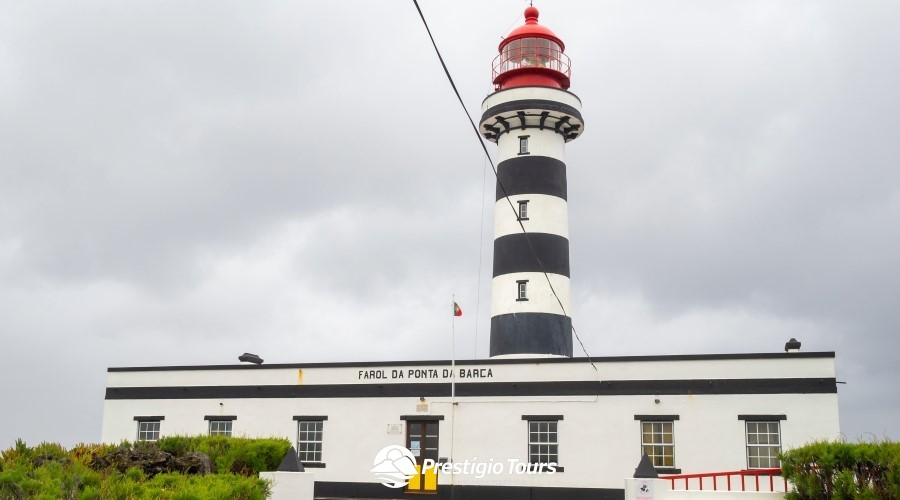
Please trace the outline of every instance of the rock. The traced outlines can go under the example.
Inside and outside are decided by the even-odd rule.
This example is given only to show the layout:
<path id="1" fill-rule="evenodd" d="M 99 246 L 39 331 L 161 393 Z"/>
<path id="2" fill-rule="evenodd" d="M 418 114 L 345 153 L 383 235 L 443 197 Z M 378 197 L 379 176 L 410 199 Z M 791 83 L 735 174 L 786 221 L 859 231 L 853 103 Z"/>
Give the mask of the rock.
<path id="1" fill-rule="evenodd" d="M 173 470 L 186 474 L 198 474 L 202 475 L 209 474 L 212 468 L 210 458 L 206 454 L 198 452 L 188 452 L 180 456 L 173 457 L 172 462 L 172 466 Z"/>

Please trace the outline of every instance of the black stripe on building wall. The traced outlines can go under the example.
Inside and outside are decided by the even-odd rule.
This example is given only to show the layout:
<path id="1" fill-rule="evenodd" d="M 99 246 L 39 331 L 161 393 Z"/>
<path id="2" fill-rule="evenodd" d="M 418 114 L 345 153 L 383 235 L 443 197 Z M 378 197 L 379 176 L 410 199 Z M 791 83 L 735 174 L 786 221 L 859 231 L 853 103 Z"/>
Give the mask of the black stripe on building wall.
<path id="1" fill-rule="evenodd" d="M 574 117 L 583 122 L 583 117 L 578 109 L 570 105 L 557 101 L 537 99 L 529 99 L 525 100 L 518 100 L 505 102 L 494 106 L 486 110 L 481 117 L 480 123 L 484 123 L 493 124 L 495 116 L 511 112 L 529 110 L 544 110 Z"/>
<path id="2" fill-rule="evenodd" d="M 634 415 L 634 420 L 640 421 L 657 422 L 674 421 L 680 419 L 680 415 Z"/>
<path id="3" fill-rule="evenodd" d="M 624 489 L 598 488 L 530 487 L 524 486 L 493 486 L 455 485 L 452 495 L 454 500 L 567 500 L 624 500 Z M 389 488 L 379 483 L 360 483 L 315 481 L 314 497 L 389 499 L 409 498 L 414 500 L 423 498 L 423 493 L 410 493 L 401 489 Z M 424 495 L 427 499 L 446 500 L 451 498 L 451 491 L 449 485 L 439 485 L 436 494 Z"/>
<path id="4" fill-rule="evenodd" d="M 569 260 L 569 242 L 567 238 L 557 235 L 545 233 L 515 233 L 495 238 L 494 245 L 493 276 L 495 277 L 506 274 L 524 272 L 546 272 L 569 277 L 570 273 Z M 512 295 L 516 290 L 509 290 Z"/>
<path id="5" fill-rule="evenodd" d="M 500 186 L 501 184 L 509 196 L 524 194 L 540 194 L 554 196 L 567 200 L 567 190 L 566 165 L 560 160 L 546 156 L 528 155 L 530 156 L 519 156 L 500 162 L 497 167 L 497 177 L 498 181 L 495 201 L 504 198 L 504 193 Z"/>
<path id="6" fill-rule="evenodd" d="M 401 366 L 434 366 L 449 367 L 451 360 L 424 360 L 418 359 L 401 361 L 366 361 L 307 363 L 276 363 L 260 365 L 250 364 L 159 366 L 131 367 L 110 367 L 106 370 L 112 373 L 177 371 L 242 370 L 303 369 L 322 368 L 341 368 L 356 367 L 371 368 Z M 595 363 L 630 362 L 737 360 L 783 359 L 790 358 L 822 358 L 831 359 L 835 358 L 835 352 L 811 352 L 783 353 L 779 352 L 769 353 L 686 354 L 668 355 L 612 356 L 591 358 Z M 479 359 L 455 360 L 456 365 L 502 365 L 533 364 L 537 362 L 542 364 L 589 363 L 586 357 L 573 357 L 571 358 L 550 358 L 537 361 L 533 359 L 497 359 L 485 360 Z"/>
<path id="7" fill-rule="evenodd" d="M 782 378 L 778 379 L 727 379 L 584 381 L 456 383 L 456 395 L 463 397 L 518 396 L 666 395 L 707 394 L 798 394 L 837 393 L 835 378 Z M 451 383 L 392 383 L 386 384 L 281 385 L 245 386 L 179 386 L 157 387 L 111 387 L 106 390 L 106 400 L 203 399 L 320 398 L 407 397 L 450 397 Z"/>
<path id="8" fill-rule="evenodd" d="M 203 420 L 212 421 L 235 421 L 238 417 L 234 415 L 206 415 Z"/>
<path id="9" fill-rule="evenodd" d="M 562 314 L 539 313 L 519 313 L 499 315 L 491 318 L 490 356 L 494 356 L 506 354 L 548 354 L 568 356 L 572 356 L 573 351 L 571 318 Z"/>

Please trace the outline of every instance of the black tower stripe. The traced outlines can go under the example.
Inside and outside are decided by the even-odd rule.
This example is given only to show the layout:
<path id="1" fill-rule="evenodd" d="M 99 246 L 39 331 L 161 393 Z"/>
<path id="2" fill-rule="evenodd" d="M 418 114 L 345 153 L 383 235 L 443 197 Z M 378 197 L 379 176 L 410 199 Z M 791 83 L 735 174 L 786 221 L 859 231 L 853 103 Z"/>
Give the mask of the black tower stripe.
<path id="1" fill-rule="evenodd" d="M 562 355 L 570 357 L 573 355 L 571 319 L 567 316 L 547 313 L 519 313 L 495 316 L 491 318 L 490 356 L 506 354 L 539 354 Z"/>
<path id="2" fill-rule="evenodd" d="M 551 157 L 541 156 L 524 156 L 512 158 L 498 163 L 498 182 L 496 190 L 496 201 L 501 199 L 505 196 L 500 184 L 506 189 L 506 194 L 511 196 L 522 194 L 541 194 L 554 196 L 567 200 L 566 166 L 564 162 Z"/>
<path id="3" fill-rule="evenodd" d="M 530 272 L 540 272 L 544 271 L 569 277 L 569 242 L 567 238 L 558 235 L 543 233 L 529 233 L 527 237 L 534 251 L 533 255 L 525 234 L 517 233 L 499 237 L 494 241 L 493 277 L 511 273 Z M 535 254 L 543 265 L 543 270 L 536 259 Z"/>

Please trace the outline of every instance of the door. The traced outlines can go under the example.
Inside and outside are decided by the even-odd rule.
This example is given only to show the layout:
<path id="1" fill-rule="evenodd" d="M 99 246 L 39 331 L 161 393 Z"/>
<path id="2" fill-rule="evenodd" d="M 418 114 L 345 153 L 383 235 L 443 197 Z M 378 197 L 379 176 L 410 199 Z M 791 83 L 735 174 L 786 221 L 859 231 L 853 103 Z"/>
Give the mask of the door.
<path id="1" fill-rule="evenodd" d="M 426 459 L 430 459 L 437 463 L 438 459 L 438 440 L 439 420 L 416 420 L 407 422 L 407 447 L 416 458 L 416 469 L 418 474 L 410 479 L 407 491 L 418 493 L 437 493 L 437 471 L 435 467 L 424 471 L 423 464 Z"/>

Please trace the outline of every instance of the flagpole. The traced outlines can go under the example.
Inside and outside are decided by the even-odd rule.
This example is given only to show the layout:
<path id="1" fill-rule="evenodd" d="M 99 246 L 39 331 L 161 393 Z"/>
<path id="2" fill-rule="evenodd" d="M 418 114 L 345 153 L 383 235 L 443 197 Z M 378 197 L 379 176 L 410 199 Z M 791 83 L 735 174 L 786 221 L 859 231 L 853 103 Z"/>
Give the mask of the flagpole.
<path id="1" fill-rule="evenodd" d="M 454 309 L 452 324 L 451 351 L 451 369 L 452 373 L 451 386 L 451 401 L 455 406 L 455 384 L 456 380 L 455 363 L 455 324 L 456 312 L 455 310 L 456 306 L 455 297 L 455 293 L 452 296 L 452 302 Z"/>
<path id="2" fill-rule="evenodd" d="M 451 340 L 451 429 L 450 456 L 451 470 L 451 500 L 453 499 L 454 495 L 455 480 L 454 467 L 453 468 L 454 460 L 453 448 L 455 437 L 455 410 L 456 406 L 455 393 L 456 374 L 455 367 L 455 322 L 457 305 L 455 301 L 455 294 L 452 294 L 453 313 L 452 317 Z"/>

